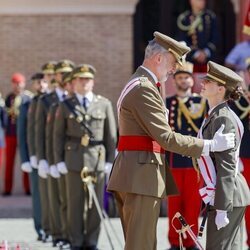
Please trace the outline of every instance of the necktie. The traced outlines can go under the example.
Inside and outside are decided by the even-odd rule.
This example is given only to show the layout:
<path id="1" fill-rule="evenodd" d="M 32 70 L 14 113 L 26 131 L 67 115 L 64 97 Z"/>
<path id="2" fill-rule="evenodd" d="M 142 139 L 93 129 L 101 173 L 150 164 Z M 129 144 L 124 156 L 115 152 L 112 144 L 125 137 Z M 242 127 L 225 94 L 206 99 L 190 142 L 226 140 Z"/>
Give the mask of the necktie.
<path id="1" fill-rule="evenodd" d="M 161 83 L 159 82 L 157 82 L 156 85 L 158 89 L 159 93 L 160 91 Z"/>
<path id="2" fill-rule="evenodd" d="M 86 111 L 88 107 L 88 99 L 85 97 L 83 97 L 83 101 L 82 104 L 85 109 Z"/>

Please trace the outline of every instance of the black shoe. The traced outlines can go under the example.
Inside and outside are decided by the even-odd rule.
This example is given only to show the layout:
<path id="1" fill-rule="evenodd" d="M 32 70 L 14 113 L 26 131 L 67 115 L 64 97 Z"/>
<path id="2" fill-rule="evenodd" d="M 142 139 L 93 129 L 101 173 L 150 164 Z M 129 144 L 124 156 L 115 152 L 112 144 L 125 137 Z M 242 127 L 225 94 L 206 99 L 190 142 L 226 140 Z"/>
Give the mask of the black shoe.
<path id="1" fill-rule="evenodd" d="M 42 241 L 43 237 L 42 235 L 38 235 L 37 240 L 38 241 Z"/>
<path id="2" fill-rule="evenodd" d="M 10 196 L 11 194 L 11 192 L 4 192 L 3 191 L 2 196 Z"/>
<path id="3" fill-rule="evenodd" d="M 172 246 L 167 250 L 180 250 L 180 247 L 176 246 Z"/>
<path id="4" fill-rule="evenodd" d="M 83 250 L 83 248 L 81 247 L 76 246 L 72 246 L 71 249 L 72 250 Z"/>
<path id="5" fill-rule="evenodd" d="M 85 249 L 83 250 L 97 250 L 96 246 L 87 246 L 83 248 Z"/>
<path id="6" fill-rule="evenodd" d="M 58 239 L 54 240 L 53 238 L 52 243 L 52 247 L 58 247 L 62 244 L 62 240 L 60 239 Z"/>
<path id="7" fill-rule="evenodd" d="M 64 241 L 60 243 L 63 243 L 59 246 L 58 246 L 60 250 L 70 250 L 71 249 L 71 245 L 68 241 Z"/>
<path id="8" fill-rule="evenodd" d="M 200 249 L 195 246 L 191 246 L 193 247 L 187 247 L 186 250 L 198 250 Z"/>

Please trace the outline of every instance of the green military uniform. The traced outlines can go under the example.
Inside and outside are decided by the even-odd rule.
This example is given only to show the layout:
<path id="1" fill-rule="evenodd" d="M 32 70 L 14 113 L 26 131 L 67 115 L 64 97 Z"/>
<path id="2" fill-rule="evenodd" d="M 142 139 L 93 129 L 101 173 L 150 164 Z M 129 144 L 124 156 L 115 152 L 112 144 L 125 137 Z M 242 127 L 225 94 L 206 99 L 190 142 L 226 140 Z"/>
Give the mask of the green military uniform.
<path id="1" fill-rule="evenodd" d="M 96 247 L 100 228 L 100 219 L 94 204 L 88 209 L 89 199 L 88 193 L 84 189 L 80 174 L 83 167 L 87 167 L 96 177 L 95 189 L 101 207 L 103 203 L 104 183 L 104 168 L 105 162 L 112 162 L 114 158 L 116 139 L 116 128 L 115 121 L 111 104 L 109 100 L 101 96 L 93 94 L 93 98 L 86 110 L 78 99 L 77 94 L 59 104 L 55 120 L 54 135 L 54 142 L 57 146 L 55 149 L 55 157 L 58 164 L 65 162 L 68 170 L 66 177 L 66 185 L 68 201 L 67 205 L 68 211 L 69 233 L 71 244 L 75 247 L 80 247 L 84 246 L 89 247 Z M 94 73 L 92 67 L 87 64 L 74 70 L 73 77 L 93 77 Z M 90 141 L 86 140 L 87 135 L 90 135 L 83 124 L 87 124 L 94 136 Z M 76 119 L 76 113 L 78 118 Z"/>
<path id="2" fill-rule="evenodd" d="M 58 82 L 54 92 L 51 92 L 56 94 L 57 98 L 54 98 L 52 105 L 50 105 L 47 116 L 46 124 L 45 128 L 46 132 L 46 141 L 45 145 L 46 153 L 46 158 L 50 167 L 50 174 L 48 177 L 48 193 L 50 212 L 50 216 L 51 220 L 50 223 L 51 229 L 51 233 L 53 240 L 53 246 L 56 246 L 57 243 L 62 240 L 65 239 L 62 232 L 62 228 L 60 212 L 60 207 L 61 207 L 58 181 L 59 173 L 55 179 L 52 172 L 52 171 L 56 170 L 57 171 L 54 159 L 53 136 L 54 119 L 56 110 L 60 101 L 62 101 L 66 94 L 62 87 L 62 83 Z M 59 61 L 55 67 L 55 74 L 59 73 L 64 74 L 72 71 L 74 66 L 73 62 L 67 60 Z"/>
<path id="3" fill-rule="evenodd" d="M 43 95 L 39 97 L 37 102 L 35 114 L 35 134 L 34 138 L 35 142 L 34 142 L 36 150 L 36 155 L 38 162 L 38 168 L 41 160 L 46 160 L 45 147 L 45 130 L 46 118 L 49 107 L 54 101 L 57 97 L 55 93 L 51 92 L 53 93 Z M 47 236 L 51 234 L 50 227 L 49 207 L 48 192 L 48 186 L 47 179 L 39 177 L 39 188 L 41 201 L 42 221 L 42 227 L 45 232 Z M 44 74 L 53 74 L 54 72 L 55 62 L 50 62 L 43 65 L 42 70 Z"/>

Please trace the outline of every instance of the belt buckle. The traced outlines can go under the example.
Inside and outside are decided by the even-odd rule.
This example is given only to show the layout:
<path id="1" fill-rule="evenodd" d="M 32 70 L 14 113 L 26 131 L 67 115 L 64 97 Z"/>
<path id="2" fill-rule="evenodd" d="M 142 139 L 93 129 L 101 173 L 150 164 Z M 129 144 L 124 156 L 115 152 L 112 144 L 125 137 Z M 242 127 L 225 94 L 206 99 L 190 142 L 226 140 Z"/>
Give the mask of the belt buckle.
<path id="1" fill-rule="evenodd" d="M 81 145 L 86 147 L 87 145 L 88 147 L 89 143 L 90 138 L 88 134 L 85 134 L 85 135 L 81 137 Z"/>

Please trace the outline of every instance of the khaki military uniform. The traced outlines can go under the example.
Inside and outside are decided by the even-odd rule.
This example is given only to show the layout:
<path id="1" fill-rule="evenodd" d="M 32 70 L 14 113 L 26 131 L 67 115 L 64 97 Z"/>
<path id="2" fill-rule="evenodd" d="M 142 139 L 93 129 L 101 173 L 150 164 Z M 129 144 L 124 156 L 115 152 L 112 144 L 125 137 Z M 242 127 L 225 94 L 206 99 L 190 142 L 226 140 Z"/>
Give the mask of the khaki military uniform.
<path id="1" fill-rule="evenodd" d="M 203 130 L 203 139 L 212 139 L 215 133 L 222 124 L 226 124 L 223 133 L 227 133 L 232 132 L 236 134 L 236 145 L 233 149 L 217 153 L 209 153 L 214 163 L 216 169 L 217 179 L 214 204 L 211 208 L 208 213 L 207 235 L 206 248 L 207 250 L 228 249 L 239 250 L 243 249 L 243 220 L 246 206 L 250 204 L 250 194 L 248 186 L 244 177 L 239 171 L 235 177 L 236 165 L 236 150 L 239 146 L 240 138 L 239 132 L 236 121 L 232 117 L 231 113 L 226 103 L 222 103 L 213 109 L 212 113 L 209 116 L 202 128 Z M 215 223 L 216 209 L 223 210 L 228 212 L 229 224 L 225 227 L 219 230 L 218 231 Z"/>
<path id="2" fill-rule="evenodd" d="M 111 102 L 103 97 L 95 95 L 87 110 L 82 107 L 76 96 L 70 98 L 59 104 L 55 119 L 54 132 L 55 158 L 56 163 L 65 162 L 69 172 L 66 176 L 67 202 L 69 230 L 70 241 L 73 246 L 81 247 L 83 246 L 96 246 L 100 229 L 100 219 L 96 209 L 95 205 L 88 209 L 88 194 L 84 189 L 83 183 L 80 176 L 80 173 L 83 167 L 87 167 L 89 171 L 96 175 L 97 181 L 95 185 L 95 189 L 101 207 L 103 203 L 104 182 L 105 178 L 104 169 L 105 162 L 112 162 L 114 158 L 116 138 L 116 127 Z M 82 139 L 88 133 L 85 128 L 81 123 L 77 122 L 74 115 L 74 111 L 80 112 L 84 124 L 88 125 L 94 136 L 93 141 L 92 139 L 87 146 Z"/>
<path id="3" fill-rule="evenodd" d="M 150 249 L 156 249 L 156 225 L 160 210 L 161 199 L 169 195 L 177 194 L 178 192 L 169 168 L 165 163 L 164 154 L 146 151 L 128 151 L 124 150 L 119 153 L 115 160 L 108 185 L 108 190 L 113 191 L 116 197 L 123 226 L 126 241 L 125 250 Z M 166 150 L 188 156 L 198 157 L 202 154 L 203 144 L 202 140 L 172 132 L 166 118 L 167 113 L 165 105 L 156 86 L 155 82 L 151 75 L 140 66 L 130 80 L 137 79 L 141 82 L 131 90 L 123 99 L 119 113 L 119 130 L 120 136 L 148 136 L 160 144 L 160 146 Z"/>
<path id="4" fill-rule="evenodd" d="M 49 175 L 48 178 L 48 195 L 49 199 L 50 215 L 51 220 L 50 222 L 51 230 L 51 234 L 53 238 L 54 242 L 58 240 L 63 239 L 62 230 L 62 226 L 60 214 L 60 197 L 58 183 L 58 179 L 54 178 L 53 177 Z M 47 115 L 46 126 L 46 158 L 48 162 L 49 166 L 55 165 L 54 158 L 53 138 L 53 134 L 54 118 L 56 110 L 58 106 L 58 102 L 54 102 L 50 107 Z"/>
<path id="5" fill-rule="evenodd" d="M 58 102 L 58 98 L 55 92 L 53 92 L 49 94 L 46 94 L 40 97 L 37 104 L 35 124 L 35 135 L 36 133 L 35 140 L 36 154 L 38 161 L 46 158 L 46 124 L 47 116 L 49 109 L 49 108 L 54 102 Z M 46 234 L 50 234 L 50 211 L 48 195 L 48 179 L 44 179 L 40 177 L 39 180 L 39 187 L 41 200 L 42 218 L 42 227 L 44 230 Z"/>

